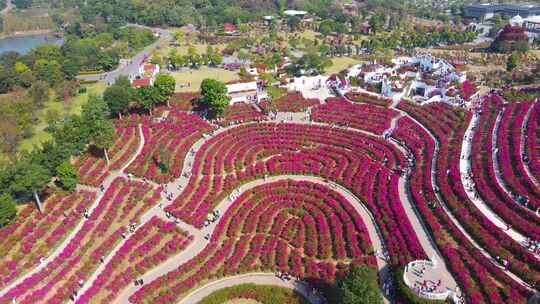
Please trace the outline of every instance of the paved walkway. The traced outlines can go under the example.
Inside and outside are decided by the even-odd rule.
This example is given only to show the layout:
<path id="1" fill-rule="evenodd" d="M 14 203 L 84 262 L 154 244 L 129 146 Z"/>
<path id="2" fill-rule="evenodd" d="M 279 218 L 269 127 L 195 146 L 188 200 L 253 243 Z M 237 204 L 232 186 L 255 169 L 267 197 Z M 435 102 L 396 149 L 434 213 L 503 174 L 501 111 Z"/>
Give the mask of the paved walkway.
<path id="1" fill-rule="evenodd" d="M 506 234 L 521 245 L 525 246 L 527 241 L 527 237 L 523 235 L 513 228 L 507 229 L 508 224 L 493 211 L 480 197 L 477 192 L 474 180 L 470 177 L 469 172 L 471 172 L 472 139 L 474 139 L 474 135 L 480 121 L 480 115 L 474 114 L 472 119 L 464 135 L 460 160 L 460 169 L 461 181 L 464 187 L 466 193 L 469 199 L 484 216 L 495 225 L 500 228 L 502 232 Z M 496 132 L 502 113 L 500 113 L 497 119 L 493 134 L 494 146 L 496 141 Z M 496 163 L 495 153 L 493 153 L 493 163 Z M 496 182 L 500 182 L 498 177 Z"/>
<path id="2" fill-rule="evenodd" d="M 322 299 L 312 292 L 309 287 L 302 282 L 297 280 L 290 280 L 286 281 L 279 279 L 274 273 L 250 273 L 241 275 L 228 277 L 215 281 L 213 281 L 195 290 L 182 299 L 178 304 L 191 304 L 198 303 L 207 296 L 211 294 L 212 292 L 237 285 L 249 283 L 253 283 L 259 285 L 274 285 L 295 290 L 297 292 L 303 296 L 312 304 L 318 304 L 323 303 Z"/>

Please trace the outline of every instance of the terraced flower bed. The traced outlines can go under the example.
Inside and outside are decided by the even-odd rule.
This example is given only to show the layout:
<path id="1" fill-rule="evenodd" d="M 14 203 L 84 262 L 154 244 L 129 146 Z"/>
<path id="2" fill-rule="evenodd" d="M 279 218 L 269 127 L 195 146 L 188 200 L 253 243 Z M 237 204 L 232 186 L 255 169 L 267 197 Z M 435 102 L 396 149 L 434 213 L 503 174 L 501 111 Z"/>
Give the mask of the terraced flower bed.
<path id="1" fill-rule="evenodd" d="M 349 92 L 345 94 L 346 98 L 355 102 L 362 103 L 366 103 L 370 104 L 384 107 L 388 107 L 392 104 L 392 100 L 388 98 L 381 97 L 377 97 L 373 95 L 367 93 L 357 92 Z"/>
<path id="2" fill-rule="evenodd" d="M 300 112 L 304 111 L 309 107 L 320 105 L 320 101 L 317 99 L 308 99 L 304 98 L 301 92 L 295 92 L 293 93 L 288 93 L 282 96 L 277 99 L 272 101 L 271 108 L 277 111 L 284 112 Z"/>
<path id="3" fill-rule="evenodd" d="M 497 134 L 497 145 L 498 153 L 497 158 L 498 166 L 502 176 L 503 181 L 515 197 L 512 199 L 516 200 L 525 207 L 534 211 L 540 207 L 540 189 L 535 186 L 533 182 L 529 177 L 525 169 L 521 153 L 521 131 L 524 120 L 530 107 L 534 107 L 534 103 L 528 102 L 512 102 L 505 107 Z M 526 202 L 520 201 L 519 197 L 526 198 Z"/>
<path id="4" fill-rule="evenodd" d="M 45 213 L 41 213 L 33 206 L 27 206 L 20 213 L 16 221 L 0 230 L 0 271 L 0 288 L 4 287 L 26 272 L 39 265 L 41 259 L 46 257 L 54 251 L 68 235 L 73 228 L 82 220 L 82 215 L 85 209 L 90 207 L 95 197 L 94 193 L 83 191 L 67 194 L 55 193 L 43 202 Z"/>
<path id="5" fill-rule="evenodd" d="M 133 303 L 145 303 L 151 300 L 154 303 L 168 303 L 176 301 L 189 290 L 206 282 L 220 277 L 255 271 L 272 272 L 278 270 L 287 272 L 296 277 L 305 278 L 313 283 L 331 282 L 337 272 L 343 271 L 348 263 L 366 263 L 375 266 L 375 258 L 371 254 L 371 243 L 362 219 L 346 199 L 326 186 L 308 182 L 299 182 L 285 180 L 259 186 L 241 195 L 225 213 L 216 228 L 206 248 L 197 256 L 177 269 L 144 286 L 129 299 Z"/>
<path id="6" fill-rule="evenodd" d="M 310 126 L 290 124 L 264 124 L 240 126 L 219 134 L 206 142 L 196 154 L 191 178 L 182 195 L 167 209 L 181 219 L 201 228 L 208 213 L 242 183 L 265 176 L 293 174 L 314 175 L 323 177 L 344 185 L 359 197 L 364 198 L 377 220 L 386 217 L 384 221 L 378 221 L 387 244 L 391 251 L 392 261 L 397 264 L 401 264 L 424 255 L 405 214 L 398 196 L 397 188 L 398 178 L 397 173 L 404 162 L 400 152 L 380 139 L 357 132 L 318 126 Z"/>
<path id="7" fill-rule="evenodd" d="M 136 124 L 128 127 L 123 127 L 117 128 L 115 135 L 115 140 L 113 146 L 107 151 L 110 159 L 110 164 L 108 165 L 105 158 L 102 154 L 102 151 L 93 151 L 94 154 L 91 153 L 86 153 L 75 162 L 75 166 L 78 170 L 79 178 L 79 183 L 89 185 L 96 187 L 102 184 L 106 177 L 113 171 L 121 169 L 126 164 L 136 151 L 141 139 Z"/>
<path id="8" fill-rule="evenodd" d="M 49 263 L 40 271 L 27 278 L 0 298 L 0 302 L 7 302 L 16 297 L 18 303 L 63 303 L 68 301 L 73 292 L 80 288 L 79 282 L 87 280 L 99 265 L 100 258 L 109 254 L 117 243 L 122 240 L 122 233 L 126 232 L 126 226 L 132 222 L 137 221 L 144 212 L 154 205 L 159 197 L 159 192 L 152 189 L 150 185 L 141 182 L 131 181 L 118 177 L 109 188 L 97 206 L 85 221 L 82 227 L 69 243 L 55 259 Z"/>
<path id="9" fill-rule="evenodd" d="M 477 249 L 472 246 L 467 238 L 445 213 L 435 195 L 435 186 L 431 182 L 431 167 L 435 144 L 420 126 L 408 118 L 402 118 L 392 136 L 398 139 L 408 147 L 416 159 L 416 170 L 412 172 L 409 191 L 419 211 L 433 236 L 451 271 L 464 292 L 467 301 L 474 303 L 522 303 L 530 296 L 530 292 L 496 267 Z M 428 106 L 420 107 L 406 103 L 402 103 L 398 106 L 409 113 L 435 135 L 440 144 L 440 150 L 437 164 L 438 172 L 436 179 L 445 204 L 457 215 L 459 221 L 478 243 L 492 255 L 503 255 L 506 251 L 524 253 L 522 248 L 490 225 L 468 199 L 460 182 L 459 173 L 459 158 L 464 131 L 468 123 L 468 119 L 463 120 L 447 106 L 442 104 L 432 104 Z M 529 267 L 527 263 L 536 263 L 528 257 L 523 261 L 522 254 L 513 256 L 504 255 L 511 260 L 510 269 L 524 278 L 529 279 L 530 272 L 523 272 L 521 267 Z M 501 246 L 509 246 L 504 250 Z"/>
<path id="10" fill-rule="evenodd" d="M 226 109 L 222 119 L 221 118 L 218 125 L 224 126 L 228 126 L 228 125 L 251 121 L 261 121 L 267 117 L 262 112 L 257 110 L 254 105 L 243 103 L 236 103 L 231 105 Z"/>
<path id="11" fill-rule="evenodd" d="M 190 244 L 193 239 L 188 233 L 180 229 L 172 222 L 166 222 L 154 216 L 153 218 L 136 231 L 129 239 L 119 250 L 105 268 L 99 275 L 93 285 L 78 299 L 76 303 L 101 303 L 105 304 L 112 303 L 122 289 L 131 284 L 143 274 L 185 249 Z"/>
<path id="12" fill-rule="evenodd" d="M 474 179 L 479 195 L 483 200 L 487 204 L 503 219 L 517 230 L 526 235 L 534 239 L 540 239 L 540 219 L 532 212 L 512 199 L 504 190 L 498 181 L 494 169 L 494 161 L 492 151 L 494 145 L 492 138 L 497 116 L 502 105 L 499 97 L 493 96 L 489 102 L 484 103 L 480 123 L 475 134 L 471 160 Z"/>
<path id="13" fill-rule="evenodd" d="M 377 134 L 382 134 L 385 130 L 389 129 L 392 118 L 398 115 L 398 112 L 393 110 L 380 107 L 373 106 L 369 104 L 353 104 L 341 98 L 328 98 L 325 104 L 314 108 L 311 114 L 311 120 L 350 127 L 371 132 Z"/>
<path id="14" fill-rule="evenodd" d="M 201 138 L 203 134 L 213 129 L 208 123 L 196 115 L 178 111 L 171 111 L 164 120 L 143 126 L 143 132 L 145 139 L 145 144 L 142 151 L 131 165 L 127 169 L 128 172 L 138 176 L 147 178 L 161 184 L 169 181 L 180 176 L 182 170 L 185 157 L 192 145 Z"/>

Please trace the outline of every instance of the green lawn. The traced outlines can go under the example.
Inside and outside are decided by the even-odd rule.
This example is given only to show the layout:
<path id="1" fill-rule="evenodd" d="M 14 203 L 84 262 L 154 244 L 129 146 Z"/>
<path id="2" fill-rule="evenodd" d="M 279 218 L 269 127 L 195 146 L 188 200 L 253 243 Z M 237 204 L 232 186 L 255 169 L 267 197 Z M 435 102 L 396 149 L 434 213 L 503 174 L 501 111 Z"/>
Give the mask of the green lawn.
<path id="1" fill-rule="evenodd" d="M 39 146 L 51 138 L 50 134 L 44 130 L 47 124 L 45 120 L 45 115 L 48 111 L 53 110 L 60 114 L 61 118 L 73 114 L 80 114 L 82 105 L 86 103 L 90 94 L 101 95 L 106 88 L 106 84 L 102 82 L 92 83 L 94 84 L 82 85 L 87 87 L 87 92 L 74 97 L 67 103 L 65 103 L 56 101 L 52 93 L 50 99 L 45 104 L 43 109 L 38 112 L 38 121 L 35 127 L 33 136 L 23 140 L 19 143 L 18 151 L 31 151 L 35 146 Z"/>
<path id="2" fill-rule="evenodd" d="M 360 63 L 360 61 L 349 57 L 337 57 L 331 59 L 333 64 L 332 65 L 332 66 L 328 68 L 325 74 L 325 75 L 329 75 L 337 73 L 353 65 Z"/>
<path id="3" fill-rule="evenodd" d="M 175 78 L 176 82 L 176 92 L 192 92 L 199 91 L 200 85 L 204 79 L 209 78 L 213 78 L 219 80 L 223 82 L 228 82 L 240 79 L 237 73 L 222 69 L 214 68 L 202 67 L 198 70 L 193 70 L 178 72 L 172 72 L 171 75 Z M 191 83 L 190 87 L 186 87 L 188 83 Z"/>

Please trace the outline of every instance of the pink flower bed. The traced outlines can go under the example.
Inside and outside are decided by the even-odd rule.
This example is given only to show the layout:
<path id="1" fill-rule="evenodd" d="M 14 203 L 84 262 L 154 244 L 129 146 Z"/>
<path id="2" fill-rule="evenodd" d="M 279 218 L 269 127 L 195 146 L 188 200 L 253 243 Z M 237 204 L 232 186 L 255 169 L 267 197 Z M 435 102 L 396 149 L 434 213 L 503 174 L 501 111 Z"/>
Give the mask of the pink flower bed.
<path id="1" fill-rule="evenodd" d="M 345 198 L 325 186 L 308 182 L 298 182 L 286 180 L 259 186 L 241 195 L 223 215 L 210 240 L 208 245 L 200 254 L 177 269 L 144 286 L 129 299 L 133 303 L 174 303 L 189 290 L 204 280 L 209 280 L 241 273 L 257 271 L 284 271 L 316 283 L 333 281 L 335 275 L 351 262 L 377 265 L 374 256 L 370 254 L 371 243 L 363 220 Z"/>
<path id="2" fill-rule="evenodd" d="M 498 157 L 497 161 L 505 184 L 509 187 L 512 193 L 516 195 L 520 195 L 527 198 L 529 202 L 526 207 L 534 211 L 540 207 L 540 191 L 530 179 L 525 169 L 521 156 L 521 148 L 522 128 L 526 114 L 534 104 L 530 102 L 512 102 L 506 108 L 503 114 L 498 131 L 497 138 Z"/>
<path id="3" fill-rule="evenodd" d="M 22 282 L 10 290 L 0 299 L 1 303 L 9 301 L 15 296 L 18 303 L 64 303 L 68 301 L 71 294 L 78 289 L 80 280 L 87 280 L 98 267 L 100 256 L 106 256 L 112 250 L 116 243 L 122 239 L 121 234 L 126 231 L 126 226 L 133 221 L 137 221 L 142 214 L 156 203 L 159 198 L 159 190 L 153 191 L 150 185 L 133 181 L 129 182 L 122 178 L 117 178 L 109 188 L 102 199 L 78 232 L 61 253 L 50 262 L 40 271 L 27 278 Z"/>
<path id="4" fill-rule="evenodd" d="M 377 97 L 373 95 L 367 93 L 355 92 L 349 92 L 345 94 L 346 98 L 355 102 L 366 103 L 383 107 L 389 107 L 392 103 L 392 99 L 391 99 L 384 97 Z"/>
<path id="5" fill-rule="evenodd" d="M 272 102 L 272 108 L 278 111 L 283 112 L 298 112 L 305 111 L 309 107 L 320 105 L 320 101 L 317 99 L 308 99 L 304 98 L 301 92 L 296 92 L 292 93 L 289 93 L 277 99 Z"/>
<path id="6" fill-rule="evenodd" d="M 434 192 L 434 187 L 431 183 L 431 167 L 435 144 L 427 133 L 415 122 L 407 118 L 401 118 L 392 136 L 402 142 L 413 154 L 417 163 L 409 181 L 409 191 L 425 223 L 432 234 L 450 269 L 464 293 L 468 301 L 475 303 L 487 302 L 492 303 L 523 302 L 531 293 L 517 283 L 495 266 L 470 244 L 467 238 L 453 223 L 439 205 Z M 440 148 L 437 158 L 437 169 L 436 179 L 445 204 L 449 207 L 470 235 L 486 250 L 493 256 L 504 256 L 510 260 L 510 267 L 513 272 L 520 275 L 525 279 L 532 279 L 528 271 L 523 271 L 523 267 L 528 268 L 527 262 L 534 263 L 523 249 L 490 224 L 468 199 L 460 182 L 459 173 L 459 154 L 464 133 L 470 119 L 470 115 L 463 120 L 450 107 L 443 104 L 432 104 L 422 107 L 403 102 L 398 106 L 406 111 L 430 130 L 440 142 Z M 507 251 L 514 252 L 514 256 L 504 255 Z M 508 248 L 501 250 L 501 245 Z M 525 254 L 525 260 L 521 257 Z"/>
<path id="7" fill-rule="evenodd" d="M 537 181 L 540 181 L 540 102 L 536 101 L 530 116 L 528 123 L 526 127 L 526 153 L 529 159 L 528 165 L 532 174 L 535 176 Z"/>
<path id="8" fill-rule="evenodd" d="M 193 166 L 193 174 L 183 194 L 167 209 L 178 217 L 201 228 L 207 215 L 212 208 L 242 183 L 266 175 L 300 174 L 321 176 L 340 183 L 352 190 L 357 195 L 365 200 L 377 219 L 382 219 L 384 215 L 388 220 L 378 222 L 384 234 L 394 262 L 400 264 L 425 256 L 405 215 L 400 203 L 397 190 L 398 175 L 394 171 L 404 163 L 403 156 L 394 147 L 379 139 L 356 132 L 320 126 L 311 126 L 288 124 L 261 123 L 233 128 L 210 139 L 198 150 Z M 369 177 L 368 182 L 362 182 Z"/>
<path id="9" fill-rule="evenodd" d="M 367 104 L 353 104 L 341 98 L 328 98 L 325 104 L 317 107 L 312 110 L 311 118 L 315 121 L 338 124 L 343 126 L 347 126 L 358 129 L 364 130 L 378 134 L 382 134 L 385 130 L 390 128 L 390 123 L 393 118 L 398 115 L 397 111 Z"/>
<path id="10" fill-rule="evenodd" d="M 236 103 L 229 106 L 226 110 L 223 117 L 218 123 L 222 126 L 226 126 L 232 124 L 236 124 L 249 121 L 259 121 L 264 120 L 266 116 L 261 112 L 257 111 L 253 105 L 244 103 Z"/>
<path id="11" fill-rule="evenodd" d="M 522 233 L 535 239 L 540 239 L 540 219 L 534 213 L 521 206 L 508 195 L 497 181 L 493 165 L 494 160 L 492 156 L 493 143 L 491 139 L 494 129 L 497 116 L 502 106 L 502 102 L 498 96 L 492 96 L 488 101 L 483 103 L 481 120 L 473 140 L 472 161 L 472 171 L 474 174 L 474 180 L 480 197 L 504 220 Z M 508 157 L 507 153 L 503 153 L 498 157 Z M 506 159 L 506 163 L 510 163 L 510 159 Z M 528 190 L 525 194 L 529 194 Z"/>
<path id="12" fill-rule="evenodd" d="M 202 137 L 202 134 L 211 130 L 211 126 L 205 121 L 196 115 L 178 111 L 171 111 L 168 115 L 166 119 L 160 122 L 156 122 L 144 127 L 145 144 L 143 149 L 136 159 L 127 169 L 127 171 L 137 176 L 143 176 L 158 183 L 165 183 L 180 176 L 183 166 L 183 162 L 187 153 L 193 144 Z M 169 171 L 162 171 L 157 164 L 162 163 L 167 164 Z"/>
<path id="13" fill-rule="evenodd" d="M 115 142 L 108 152 L 111 163 L 108 167 L 104 156 L 96 157 L 90 153 L 86 153 L 76 161 L 75 165 L 78 170 L 80 183 L 97 187 L 102 184 L 105 179 L 110 173 L 110 171 L 120 169 L 133 155 L 136 151 L 139 144 L 140 138 L 138 129 L 134 124 L 133 126 L 122 128 L 123 127 L 117 128 Z M 95 151 L 100 153 L 103 151 Z"/>
<path id="14" fill-rule="evenodd" d="M 95 197 L 95 193 L 80 191 L 66 195 L 54 194 L 44 201 L 45 214 L 39 213 L 34 205 L 25 207 L 19 214 L 15 222 L 0 229 L 0 255 L 2 259 L 0 263 L 0 288 L 10 283 L 24 273 L 37 266 L 41 258 L 45 257 L 52 252 L 78 223 L 81 219 L 81 215 L 92 203 Z"/>
<path id="15" fill-rule="evenodd" d="M 90 288 L 84 294 L 80 296 L 76 303 L 101 303 L 106 304 L 114 302 L 119 293 L 127 286 L 133 283 L 134 279 L 139 279 L 141 275 L 183 250 L 192 242 L 193 238 L 186 232 L 177 227 L 173 222 L 166 222 L 154 216 L 150 221 L 136 231 L 123 245 L 99 275 Z"/>

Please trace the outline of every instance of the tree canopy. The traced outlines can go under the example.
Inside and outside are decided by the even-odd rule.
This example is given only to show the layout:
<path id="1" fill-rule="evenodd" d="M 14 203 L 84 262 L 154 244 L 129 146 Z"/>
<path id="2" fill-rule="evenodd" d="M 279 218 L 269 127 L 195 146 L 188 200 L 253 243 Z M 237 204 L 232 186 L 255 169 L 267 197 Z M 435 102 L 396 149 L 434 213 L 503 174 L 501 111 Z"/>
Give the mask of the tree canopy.
<path id="1" fill-rule="evenodd" d="M 224 83 L 214 79 L 204 79 L 201 84 L 201 93 L 202 97 L 199 102 L 209 111 L 209 115 L 212 117 L 222 115 L 229 103 L 229 98 L 227 94 L 227 89 Z"/>
<path id="2" fill-rule="evenodd" d="M 351 265 L 345 276 L 337 278 L 337 285 L 339 289 L 338 303 L 343 304 L 374 304 L 383 303 L 383 298 L 378 285 L 377 274 L 377 270 L 366 265 Z"/>

